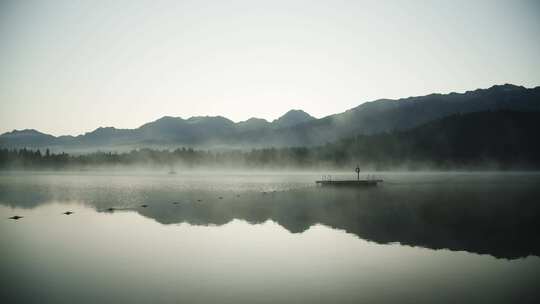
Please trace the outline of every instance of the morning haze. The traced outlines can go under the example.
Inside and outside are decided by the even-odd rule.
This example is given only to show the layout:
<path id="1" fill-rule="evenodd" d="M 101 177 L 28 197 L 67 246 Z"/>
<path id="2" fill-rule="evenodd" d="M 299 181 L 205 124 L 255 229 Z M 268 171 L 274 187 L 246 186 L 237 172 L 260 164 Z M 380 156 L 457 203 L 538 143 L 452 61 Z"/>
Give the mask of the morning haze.
<path id="1" fill-rule="evenodd" d="M 540 233 L 540 140 L 540 4 L 535 1 L 26 1 L 0 1 L 0 293 L 1 303 L 222 303 L 226 304 L 277 303 L 540 303 Z"/>
<path id="2" fill-rule="evenodd" d="M 425 95 L 436 92 L 444 93 L 489 87 L 494 84 L 513 83 L 529 87 L 538 86 L 540 78 L 540 40 L 539 4 L 534 1 L 442 1 L 405 3 L 401 2 L 351 1 L 227 1 L 120 1 L 108 2 L 48 1 L 0 1 L 0 67 L 0 132 L 30 128 L 54 135 L 78 135 L 101 126 L 135 128 L 166 115 L 186 118 L 203 115 L 224 116 L 236 122 L 257 116 L 272 121 L 291 109 L 301 109 L 318 118 L 346 110 L 369 100 Z"/>

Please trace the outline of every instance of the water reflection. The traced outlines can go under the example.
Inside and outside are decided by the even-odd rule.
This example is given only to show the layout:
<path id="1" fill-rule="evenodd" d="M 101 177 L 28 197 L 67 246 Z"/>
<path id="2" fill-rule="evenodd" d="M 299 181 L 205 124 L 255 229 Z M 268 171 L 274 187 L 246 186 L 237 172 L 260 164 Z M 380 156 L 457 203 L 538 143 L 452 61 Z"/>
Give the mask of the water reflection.
<path id="1" fill-rule="evenodd" d="M 514 259 L 531 255 L 540 256 L 540 238 L 536 232 L 540 219 L 540 208 L 536 202 L 540 196 L 540 192 L 535 183 L 509 183 L 502 180 L 479 183 L 461 179 L 453 182 L 426 184 L 388 183 L 382 187 L 367 189 L 337 189 L 312 187 L 280 191 L 261 191 L 184 189 L 179 190 L 153 182 L 132 187 L 130 183 L 110 186 L 83 183 L 79 186 L 33 182 L 9 182 L 5 178 L 0 185 L 0 204 L 21 208 L 31 208 L 51 202 L 81 202 L 89 205 L 100 212 L 136 212 L 163 224 L 188 223 L 194 225 L 223 225 L 235 219 L 244 220 L 253 224 L 274 221 L 292 233 L 301 233 L 318 223 L 353 234 L 363 239 L 383 244 L 398 242 L 405 245 L 418 246 L 433 249 L 446 249 L 491 255 L 498 258 Z"/>

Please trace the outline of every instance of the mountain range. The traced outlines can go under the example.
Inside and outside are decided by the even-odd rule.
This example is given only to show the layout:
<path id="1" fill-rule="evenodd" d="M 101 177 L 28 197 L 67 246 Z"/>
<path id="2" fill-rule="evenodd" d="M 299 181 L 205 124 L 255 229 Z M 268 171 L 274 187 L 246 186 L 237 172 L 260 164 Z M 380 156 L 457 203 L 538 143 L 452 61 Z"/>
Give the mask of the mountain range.
<path id="1" fill-rule="evenodd" d="M 76 136 L 54 136 L 31 129 L 17 130 L 0 135 L 0 147 L 15 148 L 48 148 L 58 151 L 126 150 L 145 147 L 158 148 L 171 148 L 181 146 L 200 148 L 238 148 L 242 149 L 268 147 L 287 147 L 320 145 L 359 135 L 368 135 L 407 130 L 429 122 L 454 114 L 488 111 L 507 110 L 526 112 L 540 112 L 540 87 L 530 88 L 508 84 L 461 93 L 437 94 L 393 100 L 383 99 L 364 103 L 350 110 L 318 119 L 301 110 L 291 110 L 272 122 L 257 117 L 236 123 L 222 116 L 201 116 L 185 119 L 167 116 L 145 124 L 135 129 L 117 129 L 113 127 L 101 127 L 91 132 Z"/>

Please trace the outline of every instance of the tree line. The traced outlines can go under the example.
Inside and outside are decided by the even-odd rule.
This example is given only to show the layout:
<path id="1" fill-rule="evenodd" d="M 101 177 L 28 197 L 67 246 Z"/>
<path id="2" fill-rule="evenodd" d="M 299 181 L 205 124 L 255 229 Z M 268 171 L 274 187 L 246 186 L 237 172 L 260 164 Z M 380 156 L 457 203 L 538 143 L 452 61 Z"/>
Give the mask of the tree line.
<path id="1" fill-rule="evenodd" d="M 213 167 L 220 168 L 304 168 L 308 169 L 325 168 L 350 168 L 359 164 L 363 168 L 377 170 L 406 169 L 410 170 L 435 169 L 518 169 L 535 170 L 540 169 L 540 142 L 535 140 L 540 129 L 540 113 L 534 112 L 528 113 L 505 111 L 453 115 L 410 130 L 372 135 L 362 135 L 315 147 L 266 148 L 259 149 L 218 151 L 200 150 L 185 147 L 172 150 L 139 149 L 124 153 L 104 152 L 97 152 L 86 154 L 51 153 L 48 148 L 44 151 L 28 149 L 0 149 L 0 169 L 53 169 L 102 167 L 109 166 L 134 166 L 138 165 L 171 169 L 183 167 L 188 168 Z"/>
<path id="2" fill-rule="evenodd" d="M 40 150 L 22 149 L 0 149 L 0 169 L 54 169 L 85 168 L 115 166 L 143 166 L 174 169 L 178 167 L 187 168 L 210 167 L 242 167 L 267 168 L 300 167 L 310 167 L 315 165 L 315 159 L 310 155 L 312 151 L 307 148 L 288 148 L 280 149 L 272 148 L 247 151 L 236 150 L 224 151 L 196 150 L 184 147 L 173 150 L 139 149 L 124 153 L 106 152 L 96 152 L 85 154 L 52 153 L 48 148 L 44 153 Z"/>

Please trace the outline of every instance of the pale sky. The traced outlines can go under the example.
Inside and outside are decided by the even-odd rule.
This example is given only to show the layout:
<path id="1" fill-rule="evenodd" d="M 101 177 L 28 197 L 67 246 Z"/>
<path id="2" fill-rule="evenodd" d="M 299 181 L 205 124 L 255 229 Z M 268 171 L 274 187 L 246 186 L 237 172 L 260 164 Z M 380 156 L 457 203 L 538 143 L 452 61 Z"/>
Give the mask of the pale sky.
<path id="1" fill-rule="evenodd" d="M 0 133 L 16 129 L 33 128 L 52 135 L 81 134 L 102 126 L 133 128 L 166 115 L 186 118 L 201 115 L 221 115 L 236 121 L 257 117 L 273 120 L 290 109 L 302 109 L 318 118 L 343 111 L 365 102 L 381 98 L 397 98 L 435 93 L 459 92 L 506 83 L 534 87 L 540 85 L 540 1 L 297 1 L 291 0 L 245 1 L 72 1 L 0 1 Z"/>

